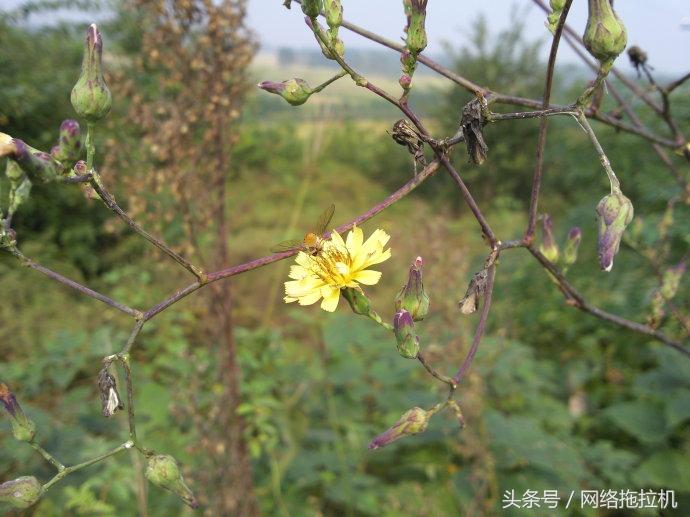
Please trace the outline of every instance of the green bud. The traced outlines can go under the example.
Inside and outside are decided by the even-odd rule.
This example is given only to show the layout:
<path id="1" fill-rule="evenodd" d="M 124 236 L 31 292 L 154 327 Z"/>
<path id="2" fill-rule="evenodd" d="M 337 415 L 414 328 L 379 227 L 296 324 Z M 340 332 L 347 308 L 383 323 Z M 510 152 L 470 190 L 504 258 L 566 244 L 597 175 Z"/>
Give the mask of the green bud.
<path id="1" fill-rule="evenodd" d="M 402 309 L 396 312 L 393 322 L 393 328 L 397 343 L 397 350 L 402 357 L 413 359 L 416 358 L 420 350 L 419 339 L 415 332 L 414 326 L 414 322 L 410 313 L 406 309 Z"/>
<path id="2" fill-rule="evenodd" d="M 14 395 L 6 384 L 0 382 L 0 401 L 3 405 L 8 413 L 10 418 L 14 438 L 20 441 L 31 442 L 35 435 L 35 424 L 26 416 Z"/>
<path id="3" fill-rule="evenodd" d="M 0 502 L 9 503 L 18 508 L 23 509 L 28 508 L 35 504 L 43 496 L 43 488 L 40 482 L 34 476 L 25 476 L 0 484 Z"/>
<path id="4" fill-rule="evenodd" d="M 587 23 L 583 40 L 585 46 L 592 56 L 599 60 L 605 67 L 610 68 L 613 62 L 624 49 L 627 43 L 627 35 L 625 27 L 614 11 L 609 0 L 589 0 L 589 10 Z"/>
<path id="5" fill-rule="evenodd" d="M 314 92 L 305 80 L 297 78 L 292 78 L 281 83 L 269 81 L 264 81 L 258 84 L 258 87 L 266 91 L 279 95 L 287 101 L 291 106 L 298 106 L 304 104 Z"/>
<path id="6" fill-rule="evenodd" d="M 603 197 L 597 206 L 596 211 L 599 221 L 598 246 L 598 252 L 601 269 L 608 272 L 612 269 L 613 264 L 613 260 L 619 249 L 621 239 L 626 227 L 633 219 L 633 206 L 630 200 L 619 191 Z"/>
<path id="7" fill-rule="evenodd" d="M 429 420 L 433 413 L 418 407 L 414 407 L 403 414 L 401 417 L 393 426 L 383 433 L 375 437 L 368 445 L 368 450 L 375 450 L 384 447 L 397 440 L 405 436 L 421 433 L 426 430 Z"/>
<path id="8" fill-rule="evenodd" d="M 552 221 L 549 215 L 545 214 L 542 219 L 542 242 L 539 247 L 539 251 L 551 262 L 557 262 L 560 254 L 560 252 L 553 236 L 553 226 Z"/>
<path id="9" fill-rule="evenodd" d="M 338 28 L 341 24 L 343 19 L 343 8 L 340 0 L 324 0 L 324 11 L 326 19 L 328 26 L 332 29 Z"/>
<path id="10" fill-rule="evenodd" d="M 581 241 L 582 235 L 581 229 L 577 227 L 573 227 L 569 232 L 567 237 L 566 244 L 563 257 L 565 265 L 569 266 L 575 263 L 577 259 L 578 249 Z"/>
<path id="11" fill-rule="evenodd" d="M 59 161 L 72 163 L 76 161 L 81 157 L 83 149 L 81 139 L 80 127 L 77 121 L 68 119 L 61 123 L 58 144 L 51 151 L 51 155 Z"/>
<path id="12" fill-rule="evenodd" d="M 77 114 L 92 123 L 100 120 L 106 116 L 112 107 L 112 96 L 103 77 L 102 58 L 102 40 L 96 24 L 88 26 L 82 65 L 81 74 L 71 93 L 71 102 Z"/>
<path id="13" fill-rule="evenodd" d="M 422 278 L 422 273 L 423 261 L 421 257 L 417 258 L 410 268 L 407 283 L 400 289 L 395 298 L 395 307 L 397 312 L 403 309 L 409 312 L 414 321 L 421 321 L 428 314 L 430 302 L 427 294 L 424 289 Z"/>
<path id="14" fill-rule="evenodd" d="M 171 455 L 155 455 L 149 458 L 145 475 L 150 482 L 177 495 L 186 504 L 194 509 L 198 507 L 198 502 L 192 492 L 185 483 L 176 461 Z"/>
<path id="15" fill-rule="evenodd" d="M 345 288 L 341 290 L 343 296 L 348 302 L 354 313 L 360 315 L 368 315 L 371 310 L 370 302 L 369 300 L 360 289 L 352 288 Z"/>
<path id="16" fill-rule="evenodd" d="M 426 48 L 427 44 L 427 36 L 425 26 L 427 0 L 403 0 L 404 9 L 407 20 L 407 23 L 404 29 L 406 33 L 406 48 L 413 54 L 418 54 Z"/>
<path id="17" fill-rule="evenodd" d="M 323 8 L 323 0 L 302 0 L 301 6 L 303 13 L 310 18 L 314 18 L 318 17 L 320 13 Z"/>

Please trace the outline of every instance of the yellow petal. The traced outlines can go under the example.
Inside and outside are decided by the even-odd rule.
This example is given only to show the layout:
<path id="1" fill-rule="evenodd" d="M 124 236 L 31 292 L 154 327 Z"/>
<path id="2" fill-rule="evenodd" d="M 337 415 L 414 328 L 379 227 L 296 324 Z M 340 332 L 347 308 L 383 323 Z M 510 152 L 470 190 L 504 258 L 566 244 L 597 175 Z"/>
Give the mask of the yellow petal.
<path id="1" fill-rule="evenodd" d="M 351 256 L 355 256 L 361 248 L 363 243 L 363 231 L 358 226 L 353 226 L 347 237 L 346 246 L 350 252 Z"/>
<path id="2" fill-rule="evenodd" d="M 284 299 L 285 303 L 291 303 L 297 301 L 297 298 L 289 297 L 290 296 L 286 296 L 282 299 Z"/>
<path id="3" fill-rule="evenodd" d="M 380 279 L 383 273 L 377 271 L 369 270 L 364 270 L 356 273 L 352 278 L 358 282 L 367 285 L 372 285 L 376 284 Z"/>
<path id="4" fill-rule="evenodd" d="M 320 290 L 317 290 L 300 297 L 298 301 L 301 306 L 310 305 L 316 303 L 321 297 Z"/>
<path id="5" fill-rule="evenodd" d="M 323 300 L 321 304 L 321 308 L 326 311 L 330 312 L 334 312 L 336 309 L 339 301 L 340 295 L 340 290 L 329 286 L 322 287 Z"/>
<path id="6" fill-rule="evenodd" d="M 295 262 L 306 269 L 310 269 L 313 265 L 313 260 L 311 256 L 301 251 L 300 251 L 295 258 Z"/>
<path id="7" fill-rule="evenodd" d="M 390 248 L 384 251 L 380 251 L 367 258 L 360 269 L 363 269 L 372 265 L 381 263 L 387 260 L 391 257 L 391 252 Z"/>
<path id="8" fill-rule="evenodd" d="M 345 249 L 345 243 L 340 235 L 336 230 L 332 230 L 330 237 L 331 242 L 337 247 L 343 249 Z"/>
<path id="9" fill-rule="evenodd" d="M 296 280 L 300 280 L 309 275 L 310 273 L 305 267 L 298 265 L 291 265 L 289 273 L 289 278 Z"/>
<path id="10" fill-rule="evenodd" d="M 380 246 L 382 248 L 386 245 L 391 236 L 384 231 L 380 229 L 376 229 L 363 245 L 367 252 L 374 251 Z"/>

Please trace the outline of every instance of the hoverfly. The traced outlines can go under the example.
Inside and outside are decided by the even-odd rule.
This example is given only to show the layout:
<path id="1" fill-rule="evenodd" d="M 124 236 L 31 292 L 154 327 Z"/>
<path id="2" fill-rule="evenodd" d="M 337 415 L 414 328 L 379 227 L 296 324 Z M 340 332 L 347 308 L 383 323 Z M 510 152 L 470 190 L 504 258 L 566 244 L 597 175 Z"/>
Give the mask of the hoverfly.
<path id="1" fill-rule="evenodd" d="M 323 246 L 324 240 L 323 235 L 334 214 L 335 205 L 331 204 L 319 217 L 315 225 L 310 232 L 306 233 L 302 240 L 286 240 L 272 247 L 271 251 L 275 253 L 289 251 L 300 250 L 310 255 L 315 256 L 323 250 Z"/>

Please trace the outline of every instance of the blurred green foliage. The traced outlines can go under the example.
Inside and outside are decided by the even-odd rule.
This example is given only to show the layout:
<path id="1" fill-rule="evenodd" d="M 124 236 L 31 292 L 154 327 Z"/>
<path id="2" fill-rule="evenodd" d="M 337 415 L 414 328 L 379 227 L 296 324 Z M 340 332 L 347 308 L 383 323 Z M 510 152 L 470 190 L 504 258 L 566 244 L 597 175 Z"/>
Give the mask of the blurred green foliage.
<path id="1" fill-rule="evenodd" d="M 248 446 L 254 460 L 256 492 L 266 515 L 471 515 L 499 513 L 504 490 L 559 490 L 561 497 L 582 489 L 674 489 L 681 508 L 690 506 L 690 361 L 660 344 L 569 309 L 545 273 L 519 249 L 501 257 L 489 329 L 470 374 L 458 392 L 468 426 L 461 430 L 448 413 L 434 418 L 427 432 L 371 453 L 366 444 L 412 406 L 431 407 L 443 394 L 418 364 L 398 357 L 393 338 L 343 307 L 334 315 L 281 303 L 280 295 L 288 264 L 282 263 L 232 279 L 238 306 L 238 337 Z M 250 99 L 230 178 L 233 263 L 265 254 L 273 243 L 300 233 L 329 202 L 337 202 L 336 225 L 359 213 L 410 178 L 412 158 L 385 133 L 395 119 L 386 111 L 369 113 L 367 104 L 347 104 L 350 113 L 361 109 L 364 117 L 340 116 L 337 108 L 299 117 L 274 97 L 256 95 Z M 119 444 L 127 434 L 124 414 L 105 421 L 100 414 L 95 378 L 103 356 L 120 348 L 127 336 L 127 318 L 22 268 L 4 255 L 0 258 L 1 379 L 9 384 L 37 425 L 42 446 L 71 465 Z M 392 234 L 393 259 L 383 266 L 384 280 L 370 293 L 378 311 L 387 318 L 411 258 L 422 253 L 433 311 L 422 327 L 423 348 L 438 368 L 452 375 L 467 349 L 476 318 L 460 316 L 454 306 L 486 252 L 477 228 L 449 180 L 441 170 L 414 194 L 377 217 L 367 228 L 383 227 Z M 85 202 L 76 188 L 52 186 L 34 193 L 15 221 L 24 254 L 135 307 L 148 307 L 178 287 L 179 271 L 162 258 L 150 255 L 126 231 L 107 228 L 107 210 Z M 139 433 L 145 444 L 177 457 L 191 486 L 207 499 L 213 496 L 194 484 L 195 474 L 211 464 L 194 446 L 204 437 L 204 415 L 218 405 L 215 364 L 206 337 L 194 334 L 200 292 L 147 324 L 133 353 Z M 596 265 L 594 206 L 606 192 L 606 179 L 585 136 L 572 119 L 550 120 L 541 208 L 552 215 L 561 245 L 570 226 L 582 226 L 584 236 L 579 259 L 568 276 L 598 306 L 638 321 L 644 320 L 656 282 L 646 261 L 625 245 L 611 274 L 600 273 Z M 80 64 L 80 31 L 66 26 L 38 30 L 4 20 L 0 33 L 0 130 L 47 149 L 54 141 L 61 120 L 72 116 L 67 99 Z M 482 168 L 467 165 L 463 147 L 453 156 L 500 237 L 518 238 L 524 226 L 538 121 L 501 122 L 485 129 L 490 158 Z M 171 495 L 146 484 L 140 458 L 128 452 L 73 475 L 50 490 L 36 509 L 36 515 L 133 515 L 147 507 L 149 516 L 187 513 Z M 476 82 L 517 95 L 540 96 L 543 47 L 527 39 L 519 26 L 490 43 L 486 22 L 479 22 L 468 45 L 452 53 L 453 66 Z M 649 146 L 636 137 L 595 126 L 641 222 L 638 241 L 654 247 L 666 202 L 678 190 Z M 52 472 L 29 447 L 14 444 L 5 418 L 0 423 L 0 480 L 32 474 L 46 481 Z M 467 95 L 456 89 L 432 87 L 411 100 L 436 99 L 433 125 L 442 134 L 453 133 Z M 688 206 L 678 204 L 668 247 L 669 262 L 678 261 L 688 248 Z M 137 33 L 131 21 L 110 26 L 122 56 L 136 50 Z M 677 92 L 681 127 L 688 127 L 690 90 Z M 555 98 L 571 99 L 585 79 L 557 87 Z M 135 133 L 115 112 L 113 132 L 125 139 Z M 684 280 L 675 303 L 687 310 L 689 294 Z M 661 328 L 673 336 L 682 330 L 670 320 Z M 296 191 L 306 192 L 304 205 L 293 206 Z M 544 509 L 505 514 L 554 515 Z M 276 225 L 295 216 L 296 225 Z"/>

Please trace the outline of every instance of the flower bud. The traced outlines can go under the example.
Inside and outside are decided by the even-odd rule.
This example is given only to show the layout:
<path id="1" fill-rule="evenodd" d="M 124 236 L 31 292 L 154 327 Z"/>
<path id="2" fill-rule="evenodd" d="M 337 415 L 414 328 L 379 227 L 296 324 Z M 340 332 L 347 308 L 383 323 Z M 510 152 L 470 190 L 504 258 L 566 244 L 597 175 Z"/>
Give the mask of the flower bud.
<path id="1" fill-rule="evenodd" d="M 369 300 L 360 289 L 352 288 L 344 288 L 341 292 L 343 296 L 348 302 L 354 313 L 360 315 L 368 315 L 371 310 L 370 302 Z"/>
<path id="2" fill-rule="evenodd" d="M 10 249 L 16 246 L 16 234 L 15 230 L 11 228 L 5 229 L 5 225 L 0 225 L 0 249 Z"/>
<path id="3" fill-rule="evenodd" d="M 13 480 L 0 484 L 0 502 L 12 504 L 14 507 L 22 509 L 28 508 L 36 503 L 40 499 L 43 494 L 43 488 L 39 481 L 34 476 L 24 476 Z"/>
<path id="4" fill-rule="evenodd" d="M 601 269 L 605 271 L 610 271 L 613 265 L 613 259 L 619 249 L 621 238 L 626 227 L 631 221 L 633 217 L 633 206 L 630 200 L 619 191 L 604 197 L 598 204 L 596 210 L 599 219 L 598 252 Z"/>
<path id="5" fill-rule="evenodd" d="M 484 269 L 473 276 L 470 282 L 464 298 L 459 303 L 459 307 L 462 314 L 471 314 L 477 311 L 480 299 L 485 293 L 488 276 L 488 271 Z"/>
<path id="6" fill-rule="evenodd" d="M 19 165 L 12 159 L 8 159 L 5 172 L 8 179 L 12 185 L 19 185 L 26 177 L 26 175 Z"/>
<path id="7" fill-rule="evenodd" d="M 340 0 L 324 0 L 324 11 L 326 19 L 328 26 L 332 29 L 338 28 L 341 24 L 343 19 L 343 8 Z"/>
<path id="8" fill-rule="evenodd" d="M 384 447 L 397 440 L 405 436 L 421 433 L 426 430 L 430 417 L 434 414 L 418 407 L 414 407 L 403 414 L 401 417 L 393 426 L 383 433 L 375 437 L 368 445 L 368 450 L 375 450 Z"/>
<path id="9" fill-rule="evenodd" d="M 393 322 L 393 328 L 397 343 L 397 350 L 402 357 L 413 359 L 417 357 L 420 348 L 419 343 L 419 339 L 415 332 L 414 326 L 414 322 L 410 313 L 404 309 L 396 311 Z"/>
<path id="10" fill-rule="evenodd" d="M 177 495 L 181 498 L 184 503 L 194 509 L 198 507 L 198 502 L 192 492 L 185 483 L 175 459 L 169 455 L 155 455 L 149 458 L 145 475 L 150 482 Z"/>
<path id="11" fill-rule="evenodd" d="M 573 227 L 569 232 L 567 237 L 566 244 L 564 252 L 564 262 L 567 266 L 571 265 L 575 263 L 577 259 L 578 250 L 582 237 L 582 233 L 579 227 Z"/>
<path id="12" fill-rule="evenodd" d="M 423 51 L 427 45 L 427 36 L 425 26 L 427 0 L 403 0 L 405 14 L 407 18 L 407 23 L 404 29 L 406 33 L 406 47 L 412 54 L 416 55 Z"/>
<path id="13" fill-rule="evenodd" d="M 111 108 L 112 102 L 112 95 L 106 84 L 103 76 L 102 59 L 102 40 L 96 24 L 91 24 L 87 30 L 81 74 L 71 93 L 71 102 L 77 114 L 92 123 L 100 120 L 107 115 Z"/>
<path id="14" fill-rule="evenodd" d="M 21 441 L 31 442 L 35 435 L 35 424 L 26 416 L 14 395 L 6 384 L 0 382 L 0 401 L 3 405 L 9 414 L 14 438 Z"/>
<path id="15" fill-rule="evenodd" d="M 14 160 L 19 167 L 33 180 L 40 182 L 48 182 L 56 179 L 63 173 L 63 168 L 61 164 L 50 155 L 29 146 L 21 140 L 12 138 L 8 144 L 12 149 L 7 151 L 7 156 Z"/>
<path id="16" fill-rule="evenodd" d="M 589 10 L 587 23 L 583 40 L 585 46 L 589 53 L 609 68 L 618 55 L 624 50 L 627 43 L 627 34 L 624 25 L 614 12 L 609 0 L 589 0 Z"/>
<path id="17" fill-rule="evenodd" d="M 51 151 L 52 156 L 59 161 L 72 163 L 80 158 L 82 154 L 82 146 L 80 128 L 78 122 L 74 120 L 68 119 L 61 123 L 58 144 Z"/>
<path id="18" fill-rule="evenodd" d="M 298 106 L 304 104 L 311 95 L 313 91 L 305 80 L 297 78 L 292 78 L 281 83 L 269 81 L 264 81 L 258 84 L 258 87 L 268 92 L 279 95 L 287 101 L 291 106 Z"/>
<path id="19" fill-rule="evenodd" d="M 543 231 L 542 240 L 539 250 L 550 262 L 557 262 L 560 254 L 558 247 L 553 236 L 553 226 L 552 221 L 549 215 L 545 214 L 542 219 L 542 227 Z"/>
<path id="20" fill-rule="evenodd" d="M 396 311 L 403 309 L 409 312 L 414 321 L 421 321 L 428 314 L 430 302 L 427 294 L 424 289 L 422 278 L 422 271 L 423 261 L 421 257 L 417 258 L 410 268 L 407 282 L 396 295 L 395 302 Z"/>
<path id="21" fill-rule="evenodd" d="M 323 7 L 323 0 L 302 0 L 301 6 L 303 13 L 310 18 L 314 18 L 318 17 Z"/>

